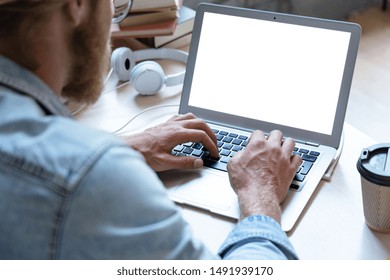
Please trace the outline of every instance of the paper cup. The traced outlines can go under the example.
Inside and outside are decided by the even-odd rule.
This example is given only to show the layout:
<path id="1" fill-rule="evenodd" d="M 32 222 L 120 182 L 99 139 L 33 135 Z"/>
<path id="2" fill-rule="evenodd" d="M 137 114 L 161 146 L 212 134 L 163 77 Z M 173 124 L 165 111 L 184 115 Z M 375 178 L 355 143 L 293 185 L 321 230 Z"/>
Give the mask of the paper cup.
<path id="1" fill-rule="evenodd" d="M 373 230 L 383 233 L 390 233 L 390 143 L 383 144 L 378 144 L 362 150 L 360 157 L 357 163 L 357 168 L 361 176 L 361 184 L 364 213 L 366 224 Z"/>

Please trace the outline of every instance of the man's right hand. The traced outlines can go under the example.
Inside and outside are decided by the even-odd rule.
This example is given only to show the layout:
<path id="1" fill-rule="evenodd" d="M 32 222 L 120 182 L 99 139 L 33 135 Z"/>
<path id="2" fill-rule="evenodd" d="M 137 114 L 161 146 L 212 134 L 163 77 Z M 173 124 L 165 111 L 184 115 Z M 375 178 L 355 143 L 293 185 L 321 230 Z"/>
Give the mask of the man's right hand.
<path id="1" fill-rule="evenodd" d="M 262 131 L 254 131 L 251 136 L 248 144 L 244 151 L 238 153 L 228 162 L 228 169 L 230 182 L 239 199 L 241 215 L 241 219 L 251 215 L 265 215 L 271 217 L 280 223 L 281 217 L 281 213 L 280 204 L 286 196 L 290 185 L 299 166 L 302 160 L 299 155 L 291 155 L 295 146 L 295 141 L 290 138 L 283 139 L 282 132 L 275 130 L 266 137 Z"/>

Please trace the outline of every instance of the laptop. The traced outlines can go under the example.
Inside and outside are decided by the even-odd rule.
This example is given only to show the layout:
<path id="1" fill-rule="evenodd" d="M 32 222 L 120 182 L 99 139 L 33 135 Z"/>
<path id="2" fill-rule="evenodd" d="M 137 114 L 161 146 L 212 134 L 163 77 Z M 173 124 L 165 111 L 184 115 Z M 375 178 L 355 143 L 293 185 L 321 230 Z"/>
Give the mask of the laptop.
<path id="1" fill-rule="evenodd" d="M 253 130 L 261 130 L 267 133 L 276 129 L 281 130 L 285 136 L 295 139 L 296 145 L 294 152 L 300 154 L 304 160 L 304 164 L 299 168 L 286 198 L 282 204 L 282 229 L 287 232 L 292 229 L 336 154 L 340 143 L 361 31 L 360 26 L 352 23 L 211 4 L 200 4 L 197 9 L 179 111 L 180 115 L 190 112 L 203 119 L 211 126 L 218 139 L 220 159 L 210 159 L 207 152 L 200 143 L 184 143 L 174 148 L 172 153 L 178 156 L 197 156 L 202 158 L 207 166 L 200 170 L 184 171 L 170 171 L 159 175 L 167 187 L 170 197 L 177 203 L 191 205 L 227 217 L 236 219 L 240 216 L 237 198 L 229 183 L 226 164 L 234 154 L 244 149 Z"/>

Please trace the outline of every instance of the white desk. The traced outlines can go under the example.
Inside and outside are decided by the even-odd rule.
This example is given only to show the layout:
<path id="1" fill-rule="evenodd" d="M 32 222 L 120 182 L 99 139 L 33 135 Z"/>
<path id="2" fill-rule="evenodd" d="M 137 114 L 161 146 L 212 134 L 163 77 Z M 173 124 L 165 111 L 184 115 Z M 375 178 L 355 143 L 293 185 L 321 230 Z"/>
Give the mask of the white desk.
<path id="1" fill-rule="evenodd" d="M 390 234 L 380 234 L 372 231 L 365 225 L 363 213 L 360 184 L 360 176 L 356 168 L 356 163 L 361 149 L 375 143 L 375 141 L 352 126 L 345 124 L 345 139 L 343 152 L 330 182 L 322 181 L 293 230 L 288 235 L 298 254 L 301 259 L 388 259 L 390 255 Z M 105 90 L 106 94 L 92 107 L 78 115 L 79 120 L 88 125 L 112 132 L 118 129 L 144 109 L 155 106 L 179 103 L 181 90 L 181 86 L 165 88 L 156 96 L 146 97 L 140 96 L 128 85 L 112 91 L 106 92 L 116 87 L 114 76 L 107 84 Z M 205 243 L 211 250 L 216 251 L 228 233 L 234 226 L 234 221 L 223 218 L 198 209 L 182 206 L 185 219 L 191 224 L 195 235 Z M 132 133 L 144 130 L 146 127 L 154 125 L 167 119 L 177 112 L 178 107 L 161 107 L 147 111 L 135 118 L 122 132 Z M 184 66 L 166 62 L 165 68 L 168 67 L 168 72 L 175 72 Z"/>

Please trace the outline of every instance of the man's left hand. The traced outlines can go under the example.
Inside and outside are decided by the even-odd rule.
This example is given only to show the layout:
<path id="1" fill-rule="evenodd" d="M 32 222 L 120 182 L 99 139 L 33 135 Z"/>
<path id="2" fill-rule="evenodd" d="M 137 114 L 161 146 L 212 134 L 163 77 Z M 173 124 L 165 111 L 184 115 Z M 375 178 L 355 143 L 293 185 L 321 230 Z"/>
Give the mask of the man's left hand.
<path id="1" fill-rule="evenodd" d="M 184 156 L 178 157 L 171 154 L 172 149 L 177 145 L 189 142 L 200 142 L 208 150 L 211 156 L 217 158 L 219 157 L 216 138 L 210 127 L 202 120 L 197 118 L 192 113 L 178 116 L 172 118 L 166 122 L 148 129 L 141 133 L 134 135 L 125 137 L 125 141 L 133 148 L 143 154 L 148 164 L 156 171 L 162 171 L 174 169 L 188 169 L 199 168 L 203 165 L 203 161 L 199 158 Z"/>

